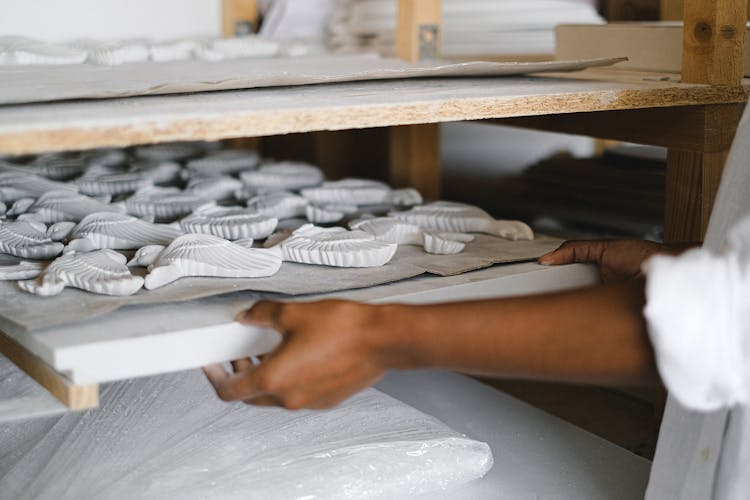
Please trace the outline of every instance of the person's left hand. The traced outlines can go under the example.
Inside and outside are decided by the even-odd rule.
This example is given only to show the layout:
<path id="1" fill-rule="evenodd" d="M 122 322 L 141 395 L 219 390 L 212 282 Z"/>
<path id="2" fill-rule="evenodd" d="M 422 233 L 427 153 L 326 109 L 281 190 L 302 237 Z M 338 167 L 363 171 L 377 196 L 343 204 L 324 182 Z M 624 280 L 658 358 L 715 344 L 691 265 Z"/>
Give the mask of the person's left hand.
<path id="1" fill-rule="evenodd" d="M 328 408 L 334 406 L 356 392 L 376 382 L 386 371 L 385 354 L 387 331 L 380 315 L 381 307 L 351 302 L 331 300 L 311 303 L 285 303 L 262 301 L 237 316 L 236 320 L 245 324 L 272 327 L 281 333 L 282 340 L 274 351 L 264 357 L 257 367 L 249 358 L 232 362 L 233 374 L 228 373 L 222 365 L 211 365 L 203 369 L 221 399 L 227 401 L 241 400 L 249 404 L 279 406 L 290 409 L 311 408 Z"/>

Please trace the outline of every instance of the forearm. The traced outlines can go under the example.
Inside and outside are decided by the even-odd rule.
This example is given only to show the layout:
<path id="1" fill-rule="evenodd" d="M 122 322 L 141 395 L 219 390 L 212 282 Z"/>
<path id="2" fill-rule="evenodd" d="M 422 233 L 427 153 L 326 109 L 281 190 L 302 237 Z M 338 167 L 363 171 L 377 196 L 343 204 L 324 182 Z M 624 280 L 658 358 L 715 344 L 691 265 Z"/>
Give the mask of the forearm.
<path id="1" fill-rule="evenodd" d="M 644 300 L 642 280 L 635 280 L 611 285 L 551 294 L 508 299 L 500 299 L 422 306 L 388 305 L 381 309 L 389 353 L 387 357 L 393 368 L 414 368 L 439 367 L 483 375 L 617 385 L 652 384 L 658 380 L 653 353 L 647 334 L 642 312 Z"/>

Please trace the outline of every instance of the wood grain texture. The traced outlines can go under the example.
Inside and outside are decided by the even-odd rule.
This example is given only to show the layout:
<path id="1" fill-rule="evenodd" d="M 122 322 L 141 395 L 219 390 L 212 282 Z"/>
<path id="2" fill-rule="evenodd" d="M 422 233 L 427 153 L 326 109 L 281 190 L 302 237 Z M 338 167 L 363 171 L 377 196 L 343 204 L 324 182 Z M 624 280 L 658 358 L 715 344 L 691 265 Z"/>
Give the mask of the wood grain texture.
<path id="1" fill-rule="evenodd" d="M 426 54 L 421 49 L 423 45 L 420 38 L 427 35 L 421 35 L 422 27 L 429 26 L 437 26 L 435 45 L 440 47 L 440 27 L 442 20 L 442 0 L 398 0 L 398 7 L 395 50 L 396 56 L 409 62 L 416 62 L 438 54 Z"/>
<path id="2" fill-rule="evenodd" d="M 396 187 L 414 187 L 427 199 L 439 199 L 441 195 L 441 184 L 440 127 L 436 124 L 417 125 L 392 127 L 390 133 L 390 183 Z"/>
<path id="3" fill-rule="evenodd" d="M 259 18 L 258 4 L 257 0 L 222 0 L 221 6 L 222 12 L 222 36 L 229 37 L 237 35 L 237 23 L 249 22 L 253 31 L 257 31 Z"/>
<path id="4" fill-rule="evenodd" d="M 740 85 L 743 74 L 743 56 L 745 27 L 747 16 L 747 0 L 690 0 L 685 3 L 682 64 L 682 80 L 686 82 L 703 83 L 715 85 Z"/>
<path id="5" fill-rule="evenodd" d="M 17 366 L 50 392 L 55 397 L 71 409 L 79 410 L 97 407 L 99 403 L 98 396 L 98 384 L 84 385 L 75 385 L 62 375 L 51 368 L 47 364 L 1 332 L 0 333 L 0 352 Z"/>
<path id="6" fill-rule="evenodd" d="M 573 134 L 673 148 L 689 151 L 715 152 L 728 150 L 734 137 L 737 120 L 742 110 L 741 106 L 731 104 L 727 105 L 679 107 L 564 114 L 539 117 L 525 117 L 496 120 L 497 124 Z"/>
<path id="7" fill-rule="evenodd" d="M 611 72 L 581 72 L 564 77 L 533 77 L 438 79 L 354 83 L 130 98 L 93 101 L 72 101 L 56 103 L 4 106 L 0 115 L 0 153 L 15 154 L 164 142 L 175 140 L 212 140 L 326 130 L 338 130 L 424 123 L 613 110 L 746 102 L 746 94 L 742 89 L 661 81 L 645 81 L 626 72 L 614 77 Z"/>

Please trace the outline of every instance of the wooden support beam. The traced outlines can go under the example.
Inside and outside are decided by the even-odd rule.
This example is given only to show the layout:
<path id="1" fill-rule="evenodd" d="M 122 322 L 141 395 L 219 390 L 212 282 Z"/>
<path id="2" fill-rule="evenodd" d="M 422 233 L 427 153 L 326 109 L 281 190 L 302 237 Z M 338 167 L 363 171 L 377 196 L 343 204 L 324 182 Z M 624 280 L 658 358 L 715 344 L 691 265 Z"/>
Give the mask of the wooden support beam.
<path id="1" fill-rule="evenodd" d="M 391 127 L 390 134 L 390 183 L 396 187 L 414 187 L 427 199 L 440 199 L 441 193 L 440 127 L 434 124 L 427 124 L 423 125 L 416 125 Z"/>
<path id="2" fill-rule="evenodd" d="M 389 179 L 392 185 L 399 187 L 415 187 L 428 199 L 438 199 L 441 193 L 440 124 L 415 125 L 390 127 Z M 396 40 L 396 56 L 413 63 L 421 60 L 436 59 L 439 55 L 441 36 L 442 0 L 399 0 L 398 5 Z"/>
<path id="3" fill-rule="evenodd" d="M 242 35 L 246 35 L 257 32 L 259 19 L 258 0 L 222 0 L 222 35 L 228 37 Z"/>
<path id="4" fill-rule="evenodd" d="M 682 82 L 709 84 L 715 86 L 740 87 L 742 82 L 745 26 L 747 16 L 747 0 L 689 0 L 685 2 L 682 63 Z M 684 241 L 701 241 L 705 233 L 729 148 L 699 152 L 680 147 L 669 150 L 667 163 L 665 207 L 665 240 L 669 242 Z M 736 113 L 724 111 L 716 106 L 706 106 L 706 113 L 713 115 L 713 122 L 704 124 L 703 133 L 708 133 L 712 124 L 730 130 L 738 124 Z"/>
<path id="5" fill-rule="evenodd" d="M 15 341 L 0 332 L 0 352 L 9 359 L 17 366 L 50 392 L 56 398 L 71 409 L 78 410 L 93 408 L 97 407 L 99 403 L 98 385 L 94 384 L 88 385 L 76 385 L 53 369 L 43 361 L 29 352 Z"/>
<path id="6" fill-rule="evenodd" d="M 742 110 L 742 105 L 727 104 L 712 106 L 694 106 L 563 114 L 557 115 L 525 117 L 491 120 L 492 123 L 563 133 L 591 136 L 599 138 L 653 145 L 691 151 L 714 152 L 727 151 L 731 145 L 735 132 L 737 122 Z"/>

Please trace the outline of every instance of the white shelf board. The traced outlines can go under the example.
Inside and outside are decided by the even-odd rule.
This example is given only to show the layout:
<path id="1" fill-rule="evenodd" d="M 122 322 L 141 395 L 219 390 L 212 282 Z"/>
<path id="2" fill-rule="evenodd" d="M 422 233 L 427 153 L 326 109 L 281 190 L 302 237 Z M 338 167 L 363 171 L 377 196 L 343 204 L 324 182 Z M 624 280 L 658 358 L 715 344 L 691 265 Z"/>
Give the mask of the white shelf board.
<path id="1" fill-rule="evenodd" d="M 183 140 L 210 140 L 328 130 L 334 130 L 565 113 L 744 102 L 746 97 L 743 89 L 663 81 L 654 77 L 620 71 L 588 70 L 568 75 L 533 77 L 429 79 L 363 82 L 128 98 L 0 106 L 0 154 L 19 154 Z"/>
<path id="2" fill-rule="evenodd" d="M 124 308 L 106 316 L 59 328 L 12 334 L 12 338 L 77 384 L 97 383 L 176 371 L 268 352 L 278 342 L 278 335 L 273 331 L 239 325 L 233 321 L 234 316 L 260 298 L 257 294 L 240 293 L 182 303 Z M 452 277 L 424 276 L 387 285 L 324 295 L 309 296 L 293 300 L 307 300 L 336 297 L 375 303 L 391 302 L 412 303 L 427 303 L 519 295 L 558 290 L 593 284 L 599 280 L 595 267 L 581 265 L 546 267 L 533 263 L 511 265 L 500 265 Z"/>

